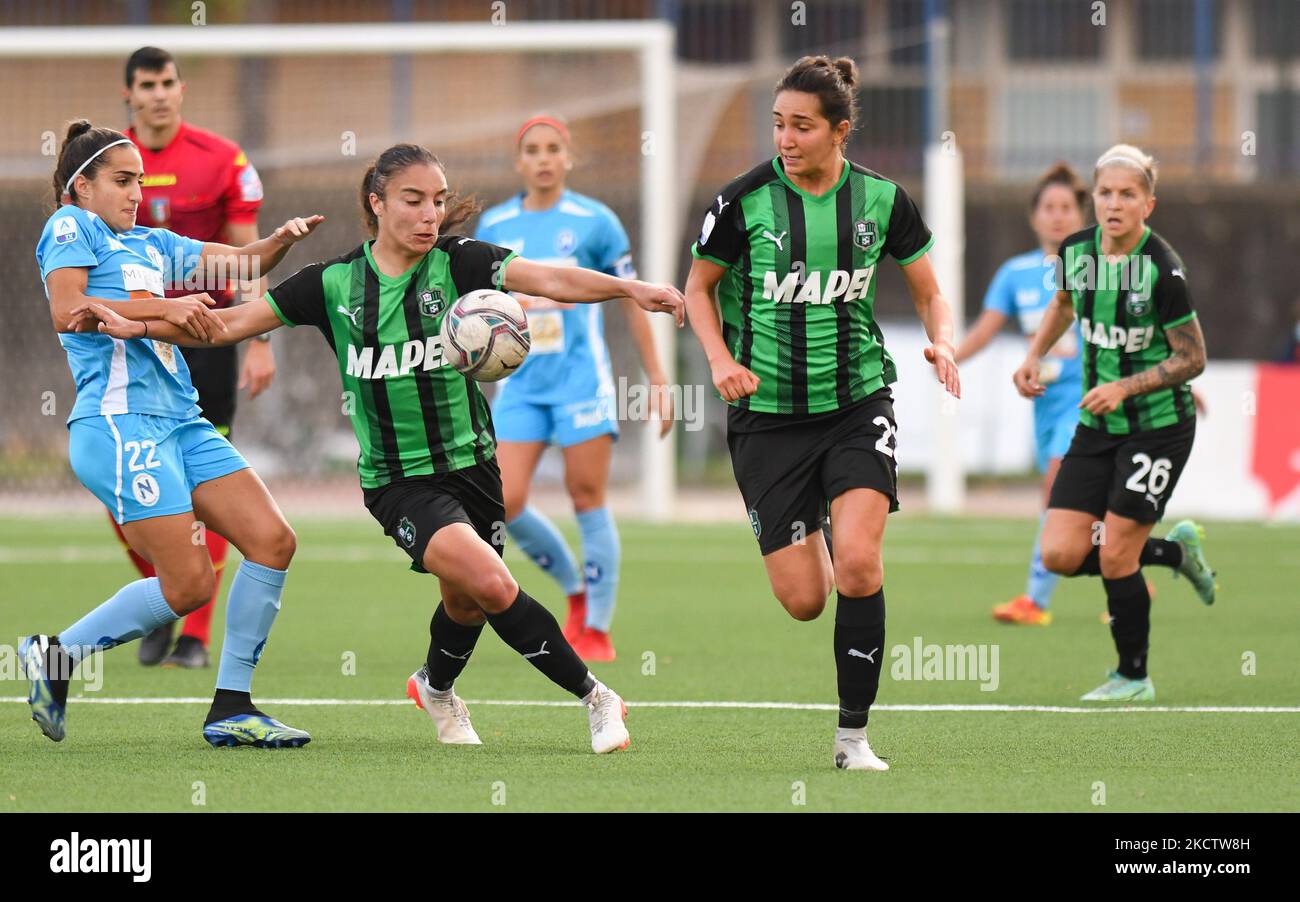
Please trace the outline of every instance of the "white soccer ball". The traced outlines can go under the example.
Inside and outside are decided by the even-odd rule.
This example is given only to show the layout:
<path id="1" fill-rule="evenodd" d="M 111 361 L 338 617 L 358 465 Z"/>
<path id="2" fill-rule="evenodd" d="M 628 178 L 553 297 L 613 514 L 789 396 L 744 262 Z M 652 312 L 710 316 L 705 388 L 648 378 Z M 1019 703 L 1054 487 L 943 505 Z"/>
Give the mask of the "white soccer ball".
<path id="1" fill-rule="evenodd" d="M 516 370 L 525 360 L 531 344 L 527 318 L 520 304 L 508 294 L 490 289 L 481 289 L 465 294 L 456 301 L 443 317 L 440 330 L 444 357 L 459 372 L 480 382 L 493 382 L 504 378 Z"/>

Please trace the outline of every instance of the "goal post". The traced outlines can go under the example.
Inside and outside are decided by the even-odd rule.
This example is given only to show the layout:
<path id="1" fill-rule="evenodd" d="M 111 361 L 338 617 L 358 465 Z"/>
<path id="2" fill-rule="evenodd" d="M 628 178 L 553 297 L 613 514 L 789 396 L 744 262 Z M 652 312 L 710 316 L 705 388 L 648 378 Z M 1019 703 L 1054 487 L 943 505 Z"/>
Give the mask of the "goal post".
<path id="1" fill-rule="evenodd" d="M 403 23 L 389 24 L 233 25 L 59 28 L 41 27 L 0 29 L 0 62 L 43 59 L 85 60 L 126 57 L 141 46 L 159 46 L 183 59 L 201 57 L 247 58 L 252 57 L 370 56 L 488 52 L 535 54 L 625 52 L 637 56 L 640 135 L 638 222 L 641 239 L 633 257 L 641 277 L 654 282 L 675 282 L 679 246 L 676 119 L 675 28 L 665 21 L 620 21 L 616 22 Z M 660 522 L 671 518 L 676 487 L 674 455 L 676 429 L 664 440 L 657 439 L 657 423 L 644 423 L 637 477 L 640 516 Z M 675 384 L 676 328 L 663 316 L 654 316 L 653 330 L 670 384 Z M 113 91 L 117 85 L 103 85 L 101 90 Z M 501 84 L 500 91 L 510 91 L 510 84 Z"/>

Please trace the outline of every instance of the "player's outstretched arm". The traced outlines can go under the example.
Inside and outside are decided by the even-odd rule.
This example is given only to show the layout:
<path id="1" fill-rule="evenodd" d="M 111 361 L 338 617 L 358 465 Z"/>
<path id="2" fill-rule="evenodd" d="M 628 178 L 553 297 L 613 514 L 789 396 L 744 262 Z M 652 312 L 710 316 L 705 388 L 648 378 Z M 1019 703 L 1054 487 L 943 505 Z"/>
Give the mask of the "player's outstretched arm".
<path id="1" fill-rule="evenodd" d="M 505 290 L 522 292 L 568 303 L 591 303 L 619 297 L 628 297 L 644 310 L 673 314 L 679 327 L 684 324 L 685 308 L 685 297 L 675 286 L 654 284 L 635 280 L 624 279 L 583 268 L 553 266 L 515 257 L 507 263 L 501 284 Z"/>
<path id="2" fill-rule="evenodd" d="M 207 341 L 198 339 L 179 327 L 164 321 L 134 321 L 121 316 L 116 311 L 117 304 L 107 304 L 93 301 L 78 309 L 75 314 L 97 320 L 99 332 L 121 339 L 146 338 L 188 347 L 214 347 L 231 345 L 248 338 L 274 330 L 284 324 L 265 299 L 215 311 L 222 321 L 225 331 Z"/>
<path id="3" fill-rule="evenodd" d="M 1198 376 L 1205 369 L 1206 351 L 1202 330 L 1196 317 L 1164 331 L 1172 355 L 1156 366 L 1111 383 L 1104 383 L 1093 388 L 1081 399 L 1080 406 L 1097 415 L 1105 415 L 1118 408 L 1126 398 L 1182 384 Z"/>
<path id="4" fill-rule="evenodd" d="M 924 350 L 925 359 L 934 366 L 938 380 L 950 394 L 957 398 L 961 397 L 959 373 L 954 357 L 953 336 L 954 332 L 951 309 L 940 291 L 931 261 L 927 252 L 901 268 L 919 318 L 932 344 Z"/>
<path id="5" fill-rule="evenodd" d="M 229 277 L 220 281 L 238 282 L 258 280 L 268 274 L 284 257 L 291 246 L 306 237 L 324 220 L 324 216 L 314 215 L 306 217 L 295 217 L 276 229 L 271 235 L 240 247 L 211 242 L 204 243 L 201 257 L 203 266 L 210 272 L 214 270 Z"/>
<path id="6" fill-rule="evenodd" d="M 97 323 L 95 317 L 86 313 L 89 303 L 110 304 L 120 318 L 135 321 L 166 321 L 185 330 L 192 337 L 205 341 L 225 330 L 223 322 L 210 307 L 216 302 L 205 293 L 170 299 L 157 297 L 120 301 L 111 301 L 87 295 L 88 269 L 83 267 L 70 267 L 52 271 L 45 281 L 50 300 L 52 321 L 57 332 L 68 333 L 96 331 Z"/>
<path id="7" fill-rule="evenodd" d="M 1047 389 L 1038 382 L 1039 362 L 1057 342 L 1074 320 L 1073 303 L 1069 292 L 1059 289 L 1044 314 L 1038 330 L 1032 338 L 1025 360 L 1013 374 L 1013 381 L 1019 393 L 1026 398 L 1041 396 Z"/>
<path id="8" fill-rule="evenodd" d="M 761 381 L 753 372 L 738 363 L 732 356 L 723 338 L 720 321 L 714 298 L 714 290 L 726 272 L 725 268 L 708 260 L 695 259 L 688 275 L 686 290 L 686 302 L 690 323 L 705 352 L 710 367 L 713 384 L 725 401 L 731 402 L 755 394 Z"/>
<path id="9" fill-rule="evenodd" d="M 984 309 L 958 346 L 953 359 L 959 365 L 982 350 L 1002 329 L 1008 320 L 1007 315 L 998 310 Z"/>

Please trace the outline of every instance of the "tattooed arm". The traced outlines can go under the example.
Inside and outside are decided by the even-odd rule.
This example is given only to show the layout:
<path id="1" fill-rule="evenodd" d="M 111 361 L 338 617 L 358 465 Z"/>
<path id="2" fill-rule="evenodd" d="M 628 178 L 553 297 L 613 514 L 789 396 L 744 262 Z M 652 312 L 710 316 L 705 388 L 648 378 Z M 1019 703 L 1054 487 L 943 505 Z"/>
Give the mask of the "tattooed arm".
<path id="1" fill-rule="evenodd" d="M 1104 415 L 1117 409 L 1126 398 L 1186 383 L 1200 374 L 1205 369 L 1206 353 L 1203 335 L 1197 319 L 1193 318 L 1166 330 L 1165 336 L 1172 353 L 1169 357 L 1156 366 L 1117 381 L 1097 386 L 1086 394 L 1079 406 L 1096 415 Z"/>

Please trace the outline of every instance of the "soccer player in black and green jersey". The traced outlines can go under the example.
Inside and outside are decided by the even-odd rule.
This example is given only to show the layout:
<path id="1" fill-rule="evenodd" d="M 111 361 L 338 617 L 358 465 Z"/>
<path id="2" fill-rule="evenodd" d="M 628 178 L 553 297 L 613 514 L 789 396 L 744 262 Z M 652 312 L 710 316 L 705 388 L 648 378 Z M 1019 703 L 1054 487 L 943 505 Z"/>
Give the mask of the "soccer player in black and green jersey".
<path id="1" fill-rule="evenodd" d="M 885 253 L 898 261 L 932 345 L 924 353 L 949 393 L 959 397 L 958 373 L 953 358 L 951 313 L 939 290 L 927 252 L 933 240 L 915 205 L 900 186 L 845 159 L 843 150 L 854 121 L 856 70 L 851 59 L 800 58 L 778 83 L 773 104 L 775 156 L 724 186 L 705 216 L 687 286 L 690 321 L 709 359 L 714 385 L 728 404 L 728 441 L 734 470 L 775 596 L 794 619 L 816 619 L 833 587 L 838 590 L 834 640 L 840 707 L 833 757 L 838 768 L 888 770 L 869 746 L 865 730 L 885 654 L 882 540 L 887 513 L 897 509 L 896 430 L 889 386 L 897 376 L 873 313 L 876 265 Z M 833 562 L 821 529 L 828 507 L 835 532 Z M 721 324 L 713 297 L 715 288 L 721 308 Z"/>
<path id="2" fill-rule="evenodd" d="M 681 325 L 685 300 L 678 290 L 573 267 L 550 266 L 522 259 L 508 249 L 447 233 L 477 210 L 476 204 L 451 197 L 442 165 L 427 149 L 404 143 L 385 150 L 362 178 L 361 203 L 367 226 L 374 239 L 331 261 L 309 265 L 267 293 L 261 302 L 218 311 L 228 329 L 220 343 L 231 343 L 284 326 L 309 324 L 318 328 L 337 357 L 345 392 L 355 402 L 351 419 L 361 450 L 358 467 L 367 508 L 413 562 L 412 569 L 438 576 L 442 600 L 432 618 L 427 663 L 408 680 L 408 694 L 432 717 L 441 743 L 479 744 L 465 707 L 451 687 L 471 655 L 485 622 L 538 670 L 588 705 L 593 752 L 605 753 L 628 745 L 623 699 L 593 677 L 565 639 L 554 617 L 519 587 L 501 559 L 505 534 L 501 479 L 489 407 L 476 384 L 445 363 L 439 337 L 441 318 L 460 295 L 479 289 L 513 290 L 575 304 L 626 296 L 648 311 L 674 313 Z M 100 305 L 95 310 L 109 334 L 131 335 L 136 327 Z M 162 332 L 151 325 L 151 337 L 190 344 L 180 330 Z"/>
<path id="3" fill-rule="evenodd" d="M 1150 538 L 1191 452 L 1196 413 L 1189 382 L 1204 369 L 1206 354 L 1203 336 L 1191 303 L 1184 264 L 1166 241 L 1145 225 L 1155 206 L 1156 169 L 1150 157 L 1134 146 L 1116 144 L 1098 159 L 1093 193 L 1097 226 L 1073 234 L 1061 244 L 1057 292 L 1013 381 L 1024 397 L 1040 396 L 1039 361 L 1079 315 L 1083 348 L 1083 394 L 1079 424 L 1051 491 L 1042 537 L 1042 557 L 1046 568 L 1063 575 L 1101 575 L 1105 586 L 1112 634 L 1120 659 L 1105 684 L 1081 697 L 1090 701 L 1151 701 L 1156 697 L 1147 669 L 1151 598 L 1140 568 L 1144 565 L 1168 566 L 1188 577 L 1204 604 L 1213 604 L 1217 587 L 1200 545 L 1204 530 L 1188 519 L 1175 525 L 1164 541 Z"/>

